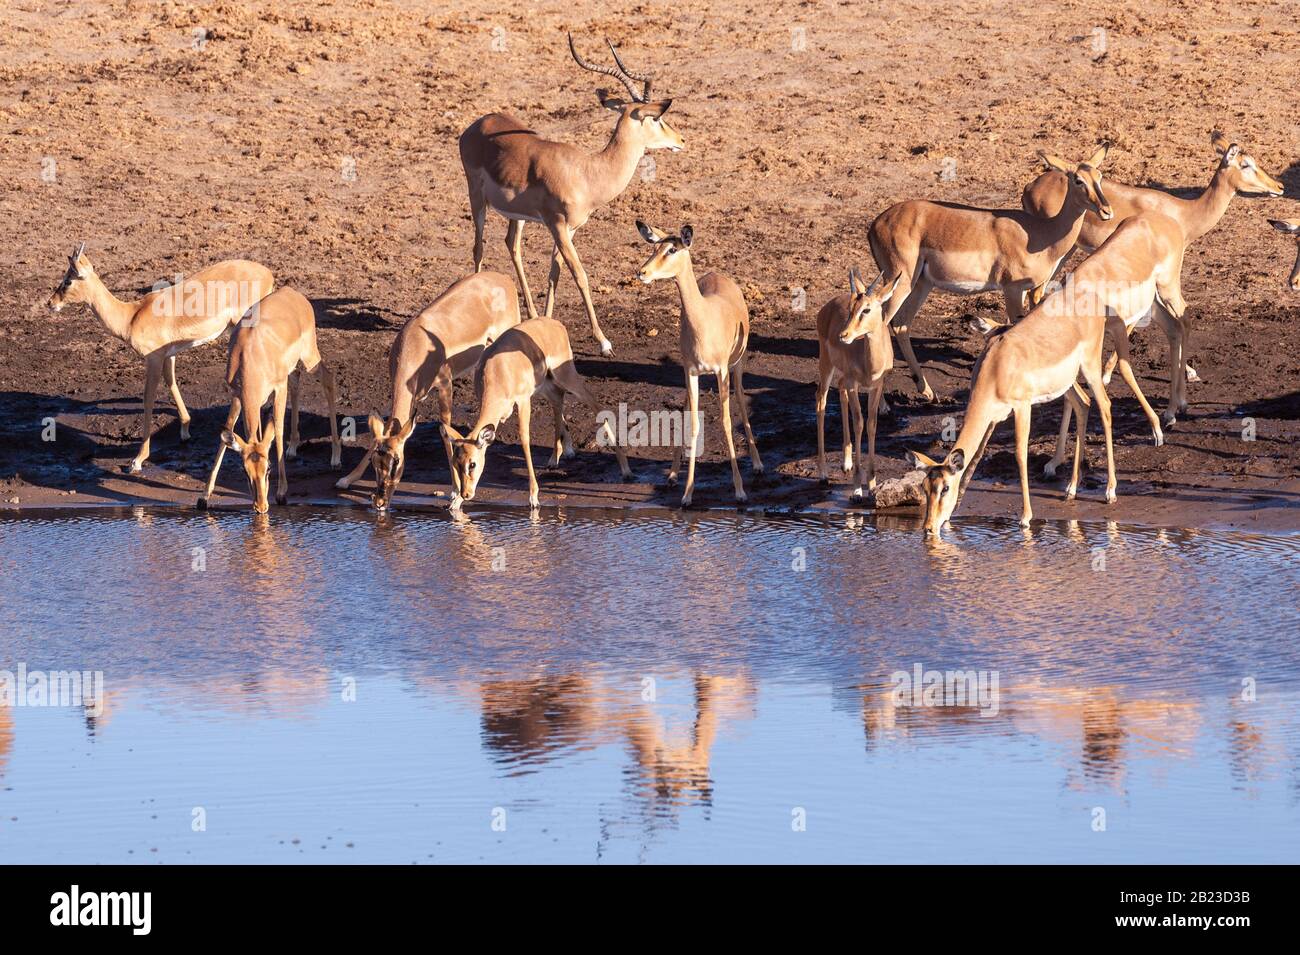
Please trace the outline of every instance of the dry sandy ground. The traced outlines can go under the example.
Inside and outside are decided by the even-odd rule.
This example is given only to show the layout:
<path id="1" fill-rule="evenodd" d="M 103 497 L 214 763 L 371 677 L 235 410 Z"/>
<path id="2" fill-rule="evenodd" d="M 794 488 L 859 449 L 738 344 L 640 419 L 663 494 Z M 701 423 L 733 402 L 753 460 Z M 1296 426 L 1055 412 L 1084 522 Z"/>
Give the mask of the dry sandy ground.
<path id="1" fill-rule="evenodd" d="M 1141 3 L 853 2 L 662 4 L 338 2 L 7 2 L 0 18 L 0 507 L 91 501 L 191 501 L 210 462 L 224 410 L 224 347 L 214 344 L 179 359 L 180 381 L 195 418 L 193 442 L 181 446 L 170 404 L 163 402 L 151 465 L 138 477 L 120 473 L 138 443 L 142 364 L 81 306 L 54 317 L 41 307 L 78 241 L 120 296 L 225 257 L 256 258 L 317 303 L 323 353 L 339 368 L 343 411 L 357 416 L 387 404 L 385 355 L 396 328 L 469 267 L 472 232 L 455 142 L 460 131 L 485 111 L 508 110 L 545 134 L 599 149 L 613 125 L 564 47 L 570 27 L 593 58 L 605 34 L 621 44 L 630 65 L 652 68 L 688 149 L 665 155 L 577 235 L 615 357 L 599 358 L 566 275 L 558 302 L 584 372 L 604 405 L 651 409 L 681 404 L 674 288 L 634 282 L 645 253 L 632 220 L 695 225 L 697 271 L 725 270 L 745 289 L 753 321 L 749 380 L 759 441 L 774 476 L 752 488 L 756 506 L 823 506 L 845 501 L 845 487 L 819 488 L 814 477 L 815 312 L 842 285 L 848 264 L 870 269 L 865 230 L 874 215 L 901 198 L 928 197 L 1014 207 L 1041 148 L 1080 158 L 1101 139 L 1115 143 L 1105 173 L 1120 181 L 1196 190 L 1213 174 L 1210 128 L 1223 128 L 1300 197 L 1300 149 L 1294 110 L 1296 30 L 1293 4 L 1145 0 Z M 1092 471 L 1077 505 L 1061 503 L 1060 481 L 1034 480 L 1039 515 L 1296 529 L 1300 524 L 1300 298 L 1283 290 L 1294 250 L 1264 219 L 1300 215 L 1295 199 L 1239 200 L 1187 257 L 1183 285 L 1197 324 L 1190 357 L 1207 382 L 1190 386 L 1191 412 L 1156 450 L 1128 390 L 1115 383 L 1120 504 L 1099 504 L 1100 437 L 1093 416 Z M 939 402 L 921 405 L 905 372 L 894 371 L 879 446 L 883 476 L 903 474 L 906 448 L 942 453 L 945 418 L 960 419 L 979 342 L 962 317 L 1001 310 L 1000 297 L 934 294 L 914 329 Z M 636 449 L 632 461 L 641 485 L 618 486 L 611 456 L 592 451 L 541 477 L 544 502 L 671 503 L 676 496 L 657 487 L 667 450 Z M 963 512 L 1014 516 L 1018 508 L 1009 425 L 999 429 Z M 708 438 L 697 504 L 727 505 L 731 488 L 712 394 L 704 395 Z M 486 499 L 517 498 L 523 467 L 512 425 L 489 458 Z M 313 442 L 290 470 L 293 500 L 333 498 L 325 444 Z M 1137 373 L 1160 408 L 1168 386 L 1164 340 L 1151 328 L 1135 335 Z M 430 491 L 448 477 L 434 429 L 423 427 L 411 446 L 412 491 Z M 1035 418 L 1034 472 L 1049 453 L 1059 411 L 1045 406 Z M 530 226 L 526 256 L 534 290 L 543 283 L 550 244 Z M 308 382 L 304 434 L 325 435 L 323 395 Z M 489 219 L 488 267 L 508 269 L 502 219 Z M 232 503 L 243 495 L 243 477 L 232 461 L 222 475 Z M 456 421 L 470 421 L 469 388 L 459 388 Z M 57 441 L 40 440 L 46 417 L 57 418 Z M 575 409 L 575 430 L 591 434 L 589 413 Z M 1254 419 L 1256 441 L 1243 441 L 1243 418 Z M 535 441 L 550 432 L 543 410 Z"/>

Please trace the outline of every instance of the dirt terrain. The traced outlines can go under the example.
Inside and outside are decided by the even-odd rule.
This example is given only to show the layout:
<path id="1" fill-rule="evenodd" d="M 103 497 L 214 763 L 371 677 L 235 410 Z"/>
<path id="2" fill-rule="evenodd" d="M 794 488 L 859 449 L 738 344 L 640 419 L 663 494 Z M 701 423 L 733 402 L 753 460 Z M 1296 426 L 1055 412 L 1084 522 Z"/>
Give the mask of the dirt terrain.
<path id="1" fill-rule="evenodd" d="M 565 30 L 595 59 L 607 34 L 634 68 L 651 69 L 687 149 L 655 153 L 620 198 L 596 213 L 576 237 L 615 356 L 601 359 L 569 276 L 562 278 L 557 315 L 569 325 L 579 365 L 605 409 L 681 407 L 676 289 L 635 281 L 647 251 L 632 225 L 637 217 L 669 229 L 692 223 L 696 271 L 724 270 L 744 289 L 753 321 L 748 378 L 755 426 L 770 475 L 750 486 L 755 507 L 814 507 L 846 502 L 842 474 L 828 490 L 816 482 L 813 395 L 816 309 L 843 288 L 850 263 L 874 276 L 865 232 L 874 215 L 906 197 L 1017 207 L 1040 148 L 1077 159 L 1109 140 L 1108 178 L 1196 194 L 1217 164 L 1208 133 L 1220 127 L 1300 199 L 1300 142 L 1294 112 L 1297 36 L 1293 3 L 1143 3 L 841 2 L 437 4 L 367 0 L 5 2 L 0 20 L 0 508 L 101 502 L 192 502 L 210 465 L 226 405 L 224 343 L 182 355 L 177 373 L 195 422 L 185 445 L 163 388 L 152 460 L 140 476 L 122 473 L 139 443 L 143 363 L 80 305 L 54 316 L 43 307 L 77 241 L 120 298 L 223 258 L 255 258 L 315 302 L 323 355 L 337 368 L 344 414 L 387 409 L 386 351 L 398 327 L 470 266 L 472 229 L 455 139 L 479 114 L 505 109 L 545 135 L 600 149 L 614 124 L 593 93 L 602 83 L 569 60 Z M 1236 198 L 1220 225 L 1188 251 L 1182 283 L 1195 322 L 1190 358 L 1205 382 L 1189 385 L 1190 411 L 1155 449 L 1135 400 L 1115 378 L 1119 504 L 1100 504 L 1105 459 L 1095 414 L 1088 447 L 1092 468 L 1076 505 L 1060 501 L 1062 481 L 1039 477 L 1055 436 L 1059 404 L 1037 408 L 1031 454 L 1038 516 L 1286 529 L 1300 528 L 1300 297 L 1284 289 L 1295 245 L 1268 228 L 1267 217 L 1300 217 L 1300 200 Z M 945 453 L 944 428 L 960 421 L 980 340 L 965 319 L 1001 315 L 1001 296 L 934 293 L 914 326 L 914 340 L 939 401 L 921 404 L 905 369 L 892 372 L 878 446 L 882 477 L 902 475 L 908 448 Z M 543 503 L 674 504 L 679 493 L 660 488 L 668 448 L 631 449 L 638 485 L 619 485 L 612 454 L 591 449 L 540 476 Z M 306 381 L 303 458 L 290 464 L 291 501 L 334 499 L 320 387 Z M 961 513 L 1014 516 L 1019 512 L 1010 424 L 999 428 Z M 696 504 L 727 506 L 731 485 L 710 378 L 701 398 L 708 428 Z M 483 499 L 516 501 L 525 482 L 513 421 L 490 454 Z M 444 490 L 448 474 L 435 428 L 423 425 L 410 445 L 409 492 Z M 1135 369 L 1159 410 L 1169 389 L 1164 337 L 1153 327 L 1134 334 Z M 536 225 L 525 229 L 526 262 L 534 292 L 544 284 L 551 244 Z M 503 219 L 489 216 L 487 267 L 509 271 Z M 244 476 L 228 456 L 221 502 L 244 504 Z M 458 386 L 456 423 L 472 420 L 470 387 Z M 539 406 L 533 444 L 550 437 L 549 411 Z M 591 412 L 573 407 L 574 432 L 591 435 Z M 828 415 L 829 446 L 839 444 L 838 409 Z M 366 481 L 341 499 L 364 502 Z"/>

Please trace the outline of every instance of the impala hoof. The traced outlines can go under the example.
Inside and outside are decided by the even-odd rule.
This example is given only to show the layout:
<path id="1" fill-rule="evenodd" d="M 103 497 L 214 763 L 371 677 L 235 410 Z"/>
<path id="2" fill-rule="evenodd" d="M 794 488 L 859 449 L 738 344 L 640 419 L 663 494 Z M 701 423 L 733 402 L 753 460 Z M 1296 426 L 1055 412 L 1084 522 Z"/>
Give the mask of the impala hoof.
<path id="1" fill-rule="evenodd" d="M 196 508 L 199 510 L 208 510 L 208 499 L 202 496 L 197 499 L 196 504 Z"/>
<path id="2" fill-rule="evenodd" d="M 458 494 L 453 494 L 449 503 L 449 510 L 457 512 L 461 510 L 464 500 L 462 496 Z"/>
<path id="3" fill-rule="evenodd" d="M 341 455 L 336 459 L 332 457 L 330 464 L 330 468 L 333 470 L 339 470 L 342 468 Z"/>
<path id="4" fill-rule="evenodd" d="M 1109 386 L 1111 379 L 1112 375 L 1109 373 L 1107 373 L 1102 375 L 1102 382 L 1103 386 Z"/>
<path id="5" fill-rule="evenodd" d="M 335 484 L 335 489 L 345 490 L 349 488 L 351 482 L 346 478 L 340 478 Z"/>
<path id="6" fill-rule="evenodd" d="M 670 488 L 675 488 L 678 484 L 678 476 L 674 474 L 669 474 L 665 481 L 666 486 Z"/>
<path id="7" fill-rule="evenodd" d="M 1162 420 L 1164 427 L 1171 428 L 1177 423 L 1177 415 L 1171 411 L 1168 411 L 1162 416 Z"/>
<path id="8" fill-rule="evenodd" d="M 1021 516 L 1019 523 L 1020 527 L 1025 528 L 1030 527 L 1032 516 Z"/>
<path id="9" fill-rule="evenodd" d="M 1117 494 L 1114 488 L 1108 488 L 1105 493 L 1105 499 L 1107 504 L 1114 504 L 1117 500 Z"/>
<path id="10" fill-rule="evenodd" d="M 681 500 L 681 505 L 683 508 L 687 508 L 691 507 L 692 503 L 692 498 L 690 494 L 682 496 L 684 497 Z"/>
<path id="11" fill-rule="evenodd" d="M 142 473 L 143 467 L 142 462 L 138 461 L 132 461 L 126 468 L 127 473 L 134 474 Z"/>
<path id="12" fill-rule="evenodd" d="M 1163 432 L 1157 428 L 1153 436 L 1154 446 L 1159 447 L 1163 446 L 1165 442 Z"/>
<path id="13" fill-rule="evenodd" d="M 864 492 L 862 487 L 858 485 L 851 493 L 851 499 L 858 501 L 862 500 L 864 497 Z"/>
<path id="14" fill-rule="evenodd" d="M 276 504 L 279 506 L 287 506 L 287 495 L 282 495 L 276 494 Z"/>
<path id="15" fill-rule="evenodd" d="M 1201 383 L 1203 380 L 1192 366 L 1189 363 L 1186 367 L 1186 380 L 1189 382 Z"/>
<path id="16" fill-rule="evenodd" d="M 285 455 L 287 459 L 296 459 L 298 455 L 298 449 L 297 445 L 292 445 L 285 449 Z"/>
<path id="17" fill-rule="evenodd" d="M 1077 486 L 1068 486 L 1065 490 L 1065 495 L 1064 499 L 1068 502 L 1071 502 L 1075 500 L 1077 495 Z"/>
<path id="18" fill-rule="evenodd" d="M 602 356 L 608 357 L 613 354 L 613 348 L 612 343 L 607 340 L 601 340 L 600 347 Z"/>
<path id="19" fill-rule="evenodd" d="M 820 485 L 825 486 L 831 486 L 831 481 L 828 476 L 822 476 L 819 480 Z"/>
<path id="20" fill-rule="evenodd" d="M 742 504 L 746 503 L 748 499 L 747 494 L 743 491 L 738 491 L 735 495 L 735 499 L 737 503 Z"/>
<path id="21" fill-rule="evenodd" d="M 925 385 L 921 391 L 920 396 L 924 402 L 935 402 L 935 394 L 929 385 Z"/>
<path id="22" fill-rule="evenodd" d="M 183 442 L 190 440 L 191 436 L 188 423 L 184 423 L 181 425 L 180 436 L 180 440 Z"/>
<path id="23" fill-rule="evenodd" d="M 1058 467 L 1057 463 L 1049 460 L 1048 462 L 1044 464 L 1043 471 L 1044 476 L 1048 478 L 1054 478 Z"/>

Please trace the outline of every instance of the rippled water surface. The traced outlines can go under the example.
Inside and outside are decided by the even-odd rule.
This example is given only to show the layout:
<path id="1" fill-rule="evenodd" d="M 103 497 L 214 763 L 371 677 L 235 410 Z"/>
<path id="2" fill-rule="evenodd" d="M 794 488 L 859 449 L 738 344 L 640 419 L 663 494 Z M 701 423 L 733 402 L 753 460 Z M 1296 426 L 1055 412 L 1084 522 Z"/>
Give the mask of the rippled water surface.
<path id="1" fill-rule="evenodd" d="M 457 523 L 440 514 L 292 509 L 262 520 L 247 513 L 94 512 L 43 519 L 0 518 L 0 690 L 37 671 L 102 671 L 104 694 L 76 705 L 0 705 L 0 861 L 120 862 L 361 861 L 1294 861 L 1300 846 L 1300 538 L 1058 524 L 1024 532 L 1009 523 L 963 523 L 944 545 L 925 546 L 911 523 L 700 515 L 642 516 L 481 514 Z M 899 673 L 982 673 L 977 699 L 898 698 Z"/>

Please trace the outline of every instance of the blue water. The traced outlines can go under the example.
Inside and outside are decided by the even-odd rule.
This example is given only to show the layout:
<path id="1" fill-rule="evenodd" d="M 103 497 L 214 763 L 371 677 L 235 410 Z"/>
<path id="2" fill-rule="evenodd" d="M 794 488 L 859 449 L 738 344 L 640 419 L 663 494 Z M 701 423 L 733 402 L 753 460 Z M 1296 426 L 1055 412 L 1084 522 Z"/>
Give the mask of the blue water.
<path id="1" fill-rule="evenodd" d="M 912 522 L 846 518 L 774 520 L 748 516 L 477 513 L 460 522 L 437 513 L 288 508 L 261 519 L 244 512 L 90 511 L 42 519 L 0 518 L 0 671 L 102 671 L 103 696 L 67 705 L 0 705 L 0 862 L 315 862 L 632 861 L 1089 862 L 1293 861 L 1300 847 L 1300 607 L 1300 537 L 1144 530 L 1101 524 L 1048 524 L 1026 533 L 1011 523 L 961 522 L 945 544 L 925 545 Z M 896 674 L 917 668 L 996 673 L 997 693 L 958 705 L 895 705 Z"/>

